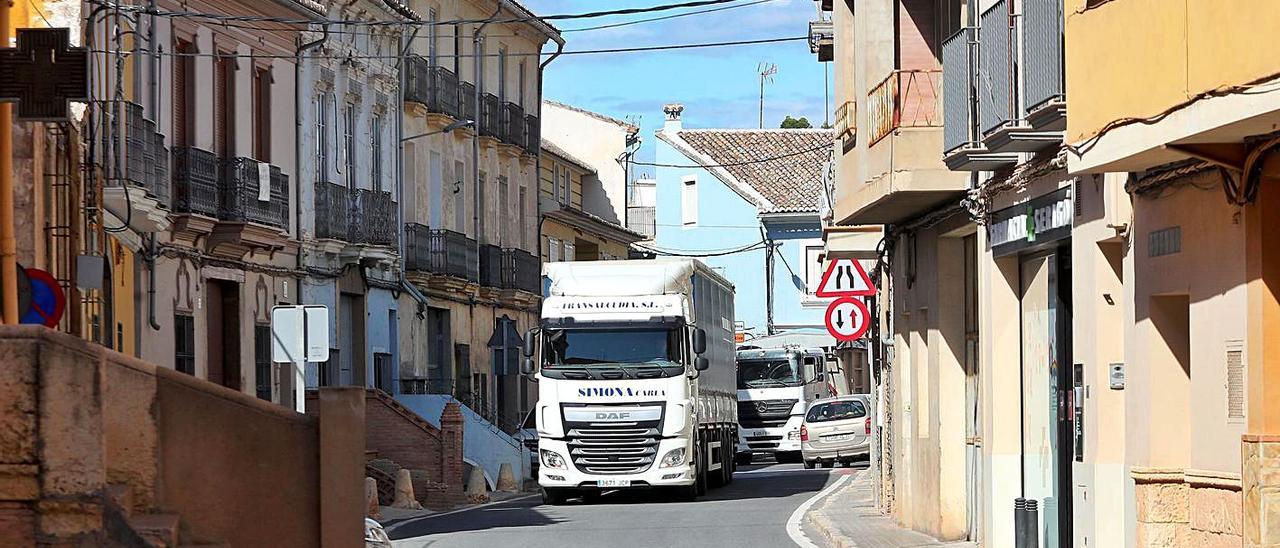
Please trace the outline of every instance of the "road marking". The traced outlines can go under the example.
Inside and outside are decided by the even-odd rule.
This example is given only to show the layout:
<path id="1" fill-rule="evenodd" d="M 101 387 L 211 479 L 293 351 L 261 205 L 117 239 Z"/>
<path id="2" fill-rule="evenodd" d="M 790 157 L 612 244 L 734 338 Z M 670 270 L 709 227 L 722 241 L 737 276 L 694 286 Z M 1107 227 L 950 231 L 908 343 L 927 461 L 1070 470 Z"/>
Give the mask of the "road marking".
<path id="1" fill-rule="evenodd" d="M 801 524 L 805 515 L 812 506 L 849 480 L 857 475 L 856 473 L 842 474 L 842 477 L 808 499 L 793 512 L 786 523 L 786 530 L 789 537 L 801 548 L 820 548 L 811 541 L 803 531 Z"/>
<path id="2" fill-rule="evenodd" d="M 501 504 L 511 503 L 534 498 L 540 496 L 539 494 L 532 494 L 524 496 L 467 507 L 451 511 L 441 513 L 437 513 L 403 520 L 386 527 L 385 531 L 389 534 L 405 525 L 431 519 L 455 514 L 479 509 Z"/>

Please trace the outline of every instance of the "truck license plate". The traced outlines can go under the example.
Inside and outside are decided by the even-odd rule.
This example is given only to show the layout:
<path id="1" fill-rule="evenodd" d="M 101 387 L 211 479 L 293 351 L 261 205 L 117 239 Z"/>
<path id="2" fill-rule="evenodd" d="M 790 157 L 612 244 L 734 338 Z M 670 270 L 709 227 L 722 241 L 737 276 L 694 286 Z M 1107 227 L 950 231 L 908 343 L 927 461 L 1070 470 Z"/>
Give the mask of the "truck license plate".
<path id="1" fill-rule="evenodd" d="M 622 479 L 602 479 L 597 481 L 597 487 L 602 488 L 628 487 L 632 484 L 630 480 Z"/>

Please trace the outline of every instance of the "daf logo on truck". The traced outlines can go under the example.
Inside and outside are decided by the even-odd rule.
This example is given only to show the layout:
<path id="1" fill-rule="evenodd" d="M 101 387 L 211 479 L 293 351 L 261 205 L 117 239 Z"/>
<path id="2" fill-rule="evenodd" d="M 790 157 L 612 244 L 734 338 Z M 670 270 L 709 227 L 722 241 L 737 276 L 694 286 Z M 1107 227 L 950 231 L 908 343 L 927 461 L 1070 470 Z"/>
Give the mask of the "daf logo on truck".
<path id="1" fill-rule="evenodd" d="M 614 421 L 629 420 L 632 414 L 628 412 L 599 412 L 595 414 L 596 420 Z"/>
<path id="2" fill-rule="evenodd" d="M 610 387 L 587 387 L 578 389 L 578 395 L 582 397 L 601 396 L 599 397 L 643 396 L 660 397 L 665 396 L 665 390 L 659 389 L 641 389 Z"/>

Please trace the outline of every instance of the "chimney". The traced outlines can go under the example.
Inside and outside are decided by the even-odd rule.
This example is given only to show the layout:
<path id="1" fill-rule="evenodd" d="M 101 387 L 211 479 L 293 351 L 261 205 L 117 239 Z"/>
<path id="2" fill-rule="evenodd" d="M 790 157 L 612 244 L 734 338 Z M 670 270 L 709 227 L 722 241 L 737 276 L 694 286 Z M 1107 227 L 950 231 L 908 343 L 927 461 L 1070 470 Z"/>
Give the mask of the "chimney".
<path id="1" fill-rule="evenodd" d="M 663 128 L 663 132 L 676 132 L 682 129 L 681 115 L 684 109 L 683 105 L 678 103 L 674 103 L 664 105 L 663 110 L 665 114 L 665 120 Z"/>

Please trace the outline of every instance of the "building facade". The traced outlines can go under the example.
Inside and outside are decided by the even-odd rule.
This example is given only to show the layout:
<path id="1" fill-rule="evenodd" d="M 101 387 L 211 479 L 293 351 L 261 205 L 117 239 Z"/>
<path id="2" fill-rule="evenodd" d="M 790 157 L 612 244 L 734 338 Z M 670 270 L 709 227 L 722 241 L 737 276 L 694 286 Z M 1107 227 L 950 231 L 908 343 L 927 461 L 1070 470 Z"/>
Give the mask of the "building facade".
<path id="1" fill-rule="evenodd" d="M 615 222 L 607 221 L 594 211 L 584 207 L 584 188 L 599 184 L 597 172 L 583 160 L 578 159 L 544 138 L 542 145 L 542 166 L 539 201 L 542 247 L 541 258 L 543 262 L 570 261 L 617 260 L 629 258 L 631 244 L 643 239 L 643 235 L 632 231 Z"/>
<path id="2" fill-rule="evenodd" d="M 631 159 L 641 144 L 638 125 L 552 100 L 543 100 L 542 136 L 575 158 L 580 159 L 595 171 L 594 179 L 584 186 L 582 208 L 609 222 L 626 226 L 628 222 L 627 195 L 631 177 Z"/>

